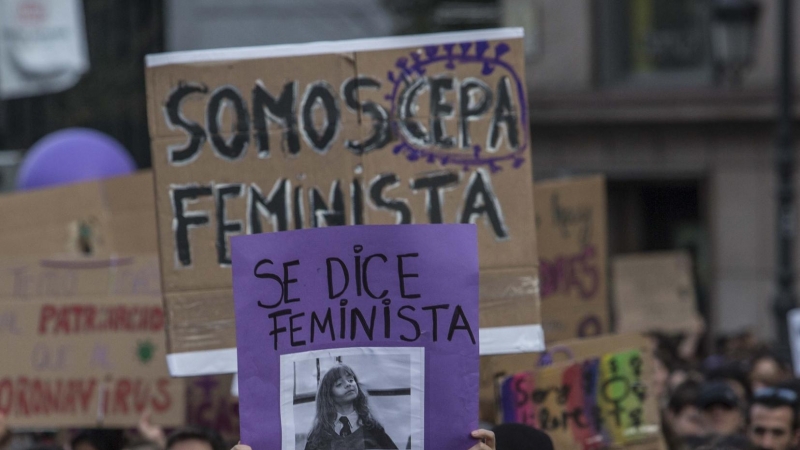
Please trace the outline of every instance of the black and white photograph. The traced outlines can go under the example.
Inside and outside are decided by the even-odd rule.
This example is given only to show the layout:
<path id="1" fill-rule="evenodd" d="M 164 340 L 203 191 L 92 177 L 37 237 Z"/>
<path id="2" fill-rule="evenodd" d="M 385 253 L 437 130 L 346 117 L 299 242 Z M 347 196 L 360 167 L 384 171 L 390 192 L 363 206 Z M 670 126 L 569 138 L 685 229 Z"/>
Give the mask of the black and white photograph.
<path id="1" fill-rule="evenodd" d="M 281 415 L 283 450 L 346 450 L 423 449 L 424 421 L 424 348 L 355 347 L 281 355 Z"/>

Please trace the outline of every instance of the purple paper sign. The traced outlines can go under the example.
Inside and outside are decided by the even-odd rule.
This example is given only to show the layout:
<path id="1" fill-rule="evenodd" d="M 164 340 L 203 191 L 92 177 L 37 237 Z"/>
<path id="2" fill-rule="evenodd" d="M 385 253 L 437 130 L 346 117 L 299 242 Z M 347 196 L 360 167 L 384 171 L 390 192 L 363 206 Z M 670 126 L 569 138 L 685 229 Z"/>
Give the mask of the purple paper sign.
<path id="1" fill-rule="evenodd" d="M 333 227 L 232 237 L 233 284 L 237 329 L 241 440 L 255 450 L 406 449 L 467 449 L 476 443 L 468 434 L 478 426 L 478 262 L 476 226 L 464 224 L 439 225 L 388 225 Z"/>

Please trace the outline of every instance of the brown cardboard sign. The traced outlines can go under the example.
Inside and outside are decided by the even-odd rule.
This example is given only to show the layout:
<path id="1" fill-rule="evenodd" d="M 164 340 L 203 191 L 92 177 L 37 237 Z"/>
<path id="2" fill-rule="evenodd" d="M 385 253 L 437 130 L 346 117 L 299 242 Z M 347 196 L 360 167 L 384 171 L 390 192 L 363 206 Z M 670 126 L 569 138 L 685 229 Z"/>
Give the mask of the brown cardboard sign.
<path id="1" fill-rule="evenodd" d="M 637 334 L 613 334 L 597 337 L 571 340 L 560 342 L 554 345 L 548 345 L 547 352 L 525 353 L 513 355 L 494 355 L 481 357 L 480 403 L 481 413 L 481 419 L 490 422 L 497 420 L 499 414 L 498 405 L 499 392 L 497 390 L 497 382 L 510 374 L 527 371 L 553 364 L 559 364 L 603 354 L 635 348 L 644 348 L 650 344 L 645 338 Z"/>
<path id="2" fill-rule="evenodd" d="M 0 197 L 3 219 L 0 223 L 0 254 L 3 259 L 41 257 L 51 261 L 81 259 L 86 264 L 91 264 L 90 259 L 109 260 L 122 256 L 155 254 L 158 249 L 154 226 L 152 173 L 146 172 L 130 176 L 114 178 L 98 182 L 74 184 L 59 188 L 11 193 Z M 105 263 L 109 267 L 113 266 L 113 261 Z"/>
<path id="3" fill-rule="evenodd" d="M 631 444 L 650 442 L 657 445 L 661 438 L 660 421 L 656 399 L 647 392 L 651 374 L 646 366 L 647 350 L 631 349 L 596 356 L 559 365 L 513 374 L 500 380 L 501 402 L 504 422 L 523 423 L 540 429 L 550 434 L 556 448 L 582 450 L 596 448 L 625 447 Z"/>
<path id="4" fill-rule="evenodd" d="M 154 423 L 173 426 L 185 422 L 185 389 L 183 380 L 170 379 L 166 364 L 165 317 L 161 301 L 151 174 L 134 176 L 0 197 L 0 206 L 8 218 L 0 226 L 0 338 L 4 344 L 0 347 L 0 411 L 6 414 L 11 427 L 88 427 L 93 426 L 134 427 L 143 411 L 152 410 Z"/>
<path id="5" fill-rule="evenodd" d="M 549 348 L 546 353 L 528 354 L 527 358 L 505 359 L 498 357 L 489 357 L 494 372 L 496 412 L 500 421 L 521 422 L 545 430 L 554 441 L 555 448 L 575 449 L 600 448 L 640 448 L 657 449 L 664 448 L 656 399 L 651 395 L 653 370 L 652 347 L 641 335 L 629 334 L 565 341 Z"/>
<path id="6" fill-rule="evenodd" d="M 478 223 L 481 270 L 522 270 L 535 275 L 537 267 L 529 138 L 521 29 L 505 29 L 435 35 L 151 55 L 147 62 L 149 123 L 152 145 L 162 276 L 173 374 L 192 375 L 235 371 L 235 359 L 229 351 L 235 343 L 232 316 L 229 238 L 235 235 L 324 226 L 409 223 Z M 507 325 L 525 324 L 538 327 L 538 294 L 532 293 L 530 303 L 521 307 Z M 190 356 L 205 353 L 205 364 Z M 191 311 L 202 304 L 203 314 Z"/>
<path id="7" fill-rule="evenodd" d="M 616 331 L 624 332 L 662 331 L 666 332 L 695 331 L 699 326 L 701 319 L 696 307 L 694 280 L 690 255 L 684 251 L 623 255 L 613 258 L 613 277 L 614 303 L 616 318 Z"/>
<path id="8" fill-rule="evenodd" d="M 7 413 L 10 425 L 17 427 L 52 426 L 134 426 L 144 410 L 152 410 L 154 422 L 166 425 L 178 425 L 184 422 L 184 391 L 182 380 L 171 380 L 167 370 L 163 332 L 164 316 L 158 297 L 140 298 L 85 297 L 66 304 L 62 298 L 32 300 L 24 302 L 0 302 L 0 334 L 5 342 L 14 344 L 0 346 L 0 364 L 4 368 L 0 376 L 0 411 Z"/>
<path id="9" fill-rule="evenodd" d="M 609 309 L 607 287 L 607 217 L 605 181 L 601 176 L 536 182 L 534 188 L 536 206 L 536 224 L 539 259 L 540 291 L 542 302 L 542 324 L 548 343 L 574 338 L 600 335 L 610 332 Z"/>

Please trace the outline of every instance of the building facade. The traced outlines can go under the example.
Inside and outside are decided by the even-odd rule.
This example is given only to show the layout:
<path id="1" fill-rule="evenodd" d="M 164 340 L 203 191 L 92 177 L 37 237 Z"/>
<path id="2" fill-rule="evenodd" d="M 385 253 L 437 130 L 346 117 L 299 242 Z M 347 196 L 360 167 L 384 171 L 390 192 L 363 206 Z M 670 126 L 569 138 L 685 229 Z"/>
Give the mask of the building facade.
<path id="1" fill-rule="evenodd" d="M 722 78 L 716 70 L 712 34 L 711 2 L 672 0 L 613 0 L 593 2 L 584 0 L 531 1 L 536 22 L 528 26 L 540 44 L 528 65 L 529 95 L 531 106 L 534 173 L 536 179 L 601 172 L 607 176 L 609 203 L 609 240 L 611 254 L 686 248 L 693 253 L 698 283 L 699 306 L 713 332 L 725 334 L 750 330 L 763 339 L 775 338 L 772 304 L 775 291 L 776 202 L 775 149 L 778 111 L 776 93 L 778 42 L 777 2 L 762 1 L 756 24 L 752 63 L 738 74 Z M 800 28 L 799 11 L 795 8 L 794 28 Z M 795 33 L 795 60 L 800 46 Z"/>
<path id="2" fill-rule="evenodd" d="M 609 247 L 611 255 L 686 248 L 692 253 L 697 281 L 698 306 L 712 332 L 725 334 L 751 330 L 764 339 L 774 338 L 772 303 L 774 293 L 776 192 L 773 157 L 777 125 L 776 79 L 778 47 L 777 2 L 761 0 L 750 65 L 727 75 L 718 70 L 719 51 L 712 44 L 712 0 L 375 0 L 370 2 L 305 0 L 298 2 L 282 1 L 266 6 L 255 0 L 237 0 L 220 7 L 219 2 L 168 0 L 166 12 L 167 46 L 169 50 L 351 38 L 520 25 L 526 29 L 526 52 L 535 179 L 602 173 L 608 179 Z M 800 16 L 795 9 L 794 21 L 800 29 Z"/>

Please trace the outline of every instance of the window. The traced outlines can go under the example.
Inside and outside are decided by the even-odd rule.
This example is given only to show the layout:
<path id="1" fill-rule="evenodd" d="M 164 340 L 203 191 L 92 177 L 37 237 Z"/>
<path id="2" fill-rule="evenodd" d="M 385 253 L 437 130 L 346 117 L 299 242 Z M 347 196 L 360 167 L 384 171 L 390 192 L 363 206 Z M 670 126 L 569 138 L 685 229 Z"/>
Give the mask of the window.
<path id="1" fill-rule="evenodd" d="M 599 78 L 602 84 L 608 86 L 635 86 L 646 87 L 657 86 L 701 85 L 710 83 L 712 79 L 712 64 L 710 42 L 710 12 L 708 0 L 605 0 L 596 4 L 597 9 L 598 29 L 597 51 L 599 67 Z"/>
<path id="2" fill-rule="evenodd" d="M 491 28 L 499 27 L 501 20 L 501 13 L 499 0 L 383 0 L 383 6 L 393 13 L 396 26 L 396 34 L 411 34 Z"/>

